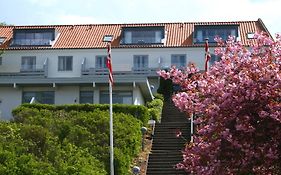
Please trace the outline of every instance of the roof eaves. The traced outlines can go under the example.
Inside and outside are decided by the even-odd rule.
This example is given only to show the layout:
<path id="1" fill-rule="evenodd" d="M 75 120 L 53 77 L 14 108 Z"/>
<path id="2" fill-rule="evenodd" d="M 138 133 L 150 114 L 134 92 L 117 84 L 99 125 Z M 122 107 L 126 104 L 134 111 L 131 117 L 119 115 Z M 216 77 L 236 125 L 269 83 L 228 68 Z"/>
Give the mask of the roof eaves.
<path id="1" fill-rule="evenodd" d="M 258 18 L 258 21 L 260 24 L 264 29 L 267 34 L 273 39 L 272 35 L 271 34 L 263 22 L 261 18 Z"/>

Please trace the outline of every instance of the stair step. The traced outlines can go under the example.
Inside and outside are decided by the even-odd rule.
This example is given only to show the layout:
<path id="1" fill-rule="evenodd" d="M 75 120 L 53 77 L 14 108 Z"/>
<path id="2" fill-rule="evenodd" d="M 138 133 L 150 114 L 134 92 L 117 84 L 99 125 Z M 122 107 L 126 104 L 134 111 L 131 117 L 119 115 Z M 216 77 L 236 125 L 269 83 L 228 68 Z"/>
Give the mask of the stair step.
<path id="1" fill-rule="evenodd" d="M 173 102 L 168 100 L 169 101 L 164 101 L 164 106 L 163 106 L 161 122 L 156 124 L 155 127 L 153 139 L 151 152 L 149 156 L 147 171 L 146 175 L 184 175 L 188 174 L 181 170 L 176 170 L 175 165 L 183 161 L 182 151 L 184 148 L 187 141 L 182 138 L 175 137 L 179 130 L 181 132 L 183 137 L 189 140 L 190 136 L 190 121 L 187 117 L 186 114 L 180 111 L 175 107 Z"/>
<path id="2" fill-rule="evenodd" d="M 187 175 L 187 173 L 182 170 L 178 170 L 174 168 L 152 168 L 148 170 L 147 171 L 147 175 Z"/>

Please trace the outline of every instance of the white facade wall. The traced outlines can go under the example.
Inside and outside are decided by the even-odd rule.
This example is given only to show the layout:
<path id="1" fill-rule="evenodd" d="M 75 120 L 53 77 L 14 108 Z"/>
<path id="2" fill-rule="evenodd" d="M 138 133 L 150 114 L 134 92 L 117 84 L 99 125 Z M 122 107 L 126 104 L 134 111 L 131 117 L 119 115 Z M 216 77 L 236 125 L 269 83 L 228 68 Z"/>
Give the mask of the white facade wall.
<path id="1" fill-rule="evenodd" d="M 106 55 L 106 49 L 74 49 L 70 50 L 44 50 L 24 51 L 7 51 L 2 55 L 3 59 L 2 64 L 0 67 L 0 72 L 19 72 L 21 65 L 21 56 L 36 56 L 36 66 L 38 69 L 43 68 L 44 61 L 48 58 L 48 77 L 80 77 L 81 73 L 81 66 L 83 59 L 86 59 L 86 68 L 94 68 L 96 56 Z M 186 63 L 192 62 L 196 64 L 200 69 L 204 69 L 204 48 L 192 48 L 136 48 L 132 49 L 122 48 L 112 49 L 112 61 L 113 71 L 131 71 L 133 66 L 133 55 L 148 55 L 148 64 L 149 68 L 158 68 L 160 63 L 162 68 L 167 68 L 171 66 L 171 55 L 176 54 L 186 54 Z M 58 71 L 58 56 L 73 56 L 73 71 Z"/>
<path id="2" fill-rule="evenodd" d="M 104 86 L 98 87 L 91 87 L 69 86 L 62 86 L 58 85 L 55 87 L 19 87 L 15 88 L 11 87 L 0 87 L 0 119 L 7 120 L 12 118 L 11 110 L 15 108 L 22 104 L 22 92 L 31 91 L 55 91 L 55 104 L 78 104 L 79 102 L 80 90 L 92 90 L 94 93 L 94 104 L 100 103 L 100 97 L 99 95 L 100 91 L 107 91 L 108 87 Z M 144 105 L 145 101 L 139 87 L 127 86 L 123 86 L 119 87 L 114 87 L 113 90 L 116 91 L 132 91 L 132 103 L 135 105 Z"/>
<path id="3" fill-rule="evenodd" d="M 57 86 L 55 92 L 55 104 L 74 104 L 79 103 L 79 86 Z"/>
<path id="4" fill-rule="evenodd" d="M 18 88 L 6 87 L 0 87 L 0 114 L 0 119 L 7 120 L 11 119 L 12 117 L 11 111 L 19 105 L 21 104 L 22 100 L 22 90 Z"/>
<path id="5" fill-rule="evenodd" d="M 81 65 L 84 59 L 86 62 L 85 68 L 95 68 L 96 56 L 106 55 L 106 49 L 66 49 L 64 50 L 31 50 L 6 51 L 2 56 L 2 64 L 0 67 L 0 73 L 7 73 L 20 72 L 21 64 L 21 56 L 36 56 L 36 69 L 42 69 L 46 59 L 48 59 L 48 78 L 65 77 L 81 77 Z M 158 68 L 160 64 L 162 68 L 167 68 L 171 66 L 171 55 L 176 54 L 186 54 L 186 63 L 192 62 L 196 64 L 200 69 L 204 69 L 204 48 L 199 48 L 193 47 L 195 48 L 112 48 L 112 61 L 113 71 L 131 71 L 133 66 L 133 61 L 134 55 L 148 55 L 148 68 Z M 100 91 L 108 90 L 108 87 L 98 85 L 95 87 L 85 87 L 78 85 L 65 86 L 56 84 L 56 87 L 31 87 L 20 87 L 16 88 L 10 87 L 0 87 L 0 105 L 1 115 L 3 119 L 11 119 L 11 110 L 21 104 L 22 100 L 22 91 L 55 91 L 55 104 L 70 104 L 79 103 L 80 90 L 91 89 L 94 93 L 94 103 L 100 103 Z M 127 91 L 133 92 L 133 99 L 132 103 L 136 105 L 144 104 L 145 100 L 140 89 L 137 84 L 134 88 L 132 81 L 132 85 L 114 86 L 114 90 Z M 73 56 L 73 71 L 58 71 L 58 56 Z M 157 77 L 149 79 L 150 85 L 154 86 L 153 92 L 155 93 L 158 87 L 159 81 Z"/>

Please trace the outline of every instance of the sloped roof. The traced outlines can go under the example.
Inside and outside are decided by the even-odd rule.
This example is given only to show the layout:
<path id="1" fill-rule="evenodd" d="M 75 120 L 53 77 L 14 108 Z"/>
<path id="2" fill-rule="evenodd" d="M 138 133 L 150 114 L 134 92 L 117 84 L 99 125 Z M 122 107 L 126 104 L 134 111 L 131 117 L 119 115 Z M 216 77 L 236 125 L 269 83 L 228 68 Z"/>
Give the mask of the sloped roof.
<path id="1" fill-rule="evenodd" d="M 107 44 L 103 42 L 104 35 L 113 35 L 112 47 L 119 48 L 139 48 L 172 47 L 199 47 L 203 45 L 193 45 L 193 38 L 194 26 L 199 25 L 239 25 L 239 34 L 243 45 L 249 45 L 255 41 L 251 39 L 247 39 L 247 33 L 259 32 L 264 31 L 270 34 L 260 18 L 256 21 L 245 21 L 223 22 L 195 22 L 173 23 L 151 23 L 129 24 L 100 24 L 78 25 L 49 25 L 27 26 L 0 26 L 0 37 L 4 37 L 6 38 L 3 45 L 0 47 L 4 47 L 9 50 L 21 50 L 44 49 L 76 49 L 99 48 L 105 48 Z M 148 27 L 150 26 L 164 26 L 166 33 L 167 31 L 166 43 L 163 45 L 120 45 L 121 32 L 123 27 Z M 7 47 L 12 40 L 13 34 L 13 29 L 45 29 L 47 28 L 54 28 L 59 34 L 56 41 L 54 45 L 50 47 L 42 47 L 38 46 L 34 47 L 30 46 L 26 47 Z"/>

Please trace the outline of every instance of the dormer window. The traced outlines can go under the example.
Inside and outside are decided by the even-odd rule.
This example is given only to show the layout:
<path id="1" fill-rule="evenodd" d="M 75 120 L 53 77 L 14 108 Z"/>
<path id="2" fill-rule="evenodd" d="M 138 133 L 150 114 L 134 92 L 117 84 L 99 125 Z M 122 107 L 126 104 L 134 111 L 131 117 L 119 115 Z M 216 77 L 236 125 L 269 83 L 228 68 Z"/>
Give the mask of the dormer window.
<path id="1" fill-rule="evenodd" d="M 51 42 L 55 40 L 55 29 L 14 29 L 13 41 L 12 46 L 51 46 Z"/>
<path id="2" fill-rule="evenodd" d="M 120 44 L 131 44 L 135 45 L 152 44 L 163 44 L 164 34 L 164 26 L 155 27 L 151 26 L 153 27 L 124 27 L 122 30 L 122 39 Z"/>
<path id="3" fill-rule="evenodd" d="M 206 38 L 208 38 L 209 43 L 215 43 L 215 42 L 214 38 L 217 36 L 221 37 L 223 40 L 227 40 L 228 38 L 228 36 L 234 36 L 236 39 L 238 36 L 238 25 L 214 25 L 216 26 L 208 25 L 196 25 L 194 31 L 194 43 L 198 44 L 203 43 L 204 43 Z"/>

